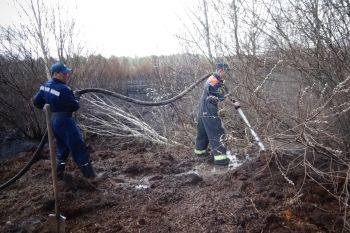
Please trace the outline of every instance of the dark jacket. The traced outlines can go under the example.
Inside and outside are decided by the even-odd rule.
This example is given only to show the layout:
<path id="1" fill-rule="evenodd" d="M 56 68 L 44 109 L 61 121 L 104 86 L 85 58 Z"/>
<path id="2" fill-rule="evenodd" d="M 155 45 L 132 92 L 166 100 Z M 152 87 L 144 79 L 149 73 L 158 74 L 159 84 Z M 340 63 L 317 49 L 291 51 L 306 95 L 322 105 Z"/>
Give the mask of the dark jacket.
<path id="1" fill-rule="evenodd" d="M 223 81 L 217 73 L 213 73 L 213 75 L 209 77 L 205 84 L 205 86 L 204 91 L 206 96 L 210 96 L 211 95 L 217 97 L 217 98 L 219 101 L 223 101 L 224 100 L 224 96 L 226 89 L 226 88 Z"/>
<path id="2" fill-rule="evenodd" d="M 63 82 L 57 79 L 53 78 L 49 80 L 43 85 L 39 87 L 40 89 L 36 95 L 32 99 L 34 105 L 39 109 L 43 109 L 45 104 L 50 104 L 50 110 L 53 112 L 73 112 L 79 109 L 80 105 L 79 104 L 79 100 L 75 98 L 72 90 Z"/>

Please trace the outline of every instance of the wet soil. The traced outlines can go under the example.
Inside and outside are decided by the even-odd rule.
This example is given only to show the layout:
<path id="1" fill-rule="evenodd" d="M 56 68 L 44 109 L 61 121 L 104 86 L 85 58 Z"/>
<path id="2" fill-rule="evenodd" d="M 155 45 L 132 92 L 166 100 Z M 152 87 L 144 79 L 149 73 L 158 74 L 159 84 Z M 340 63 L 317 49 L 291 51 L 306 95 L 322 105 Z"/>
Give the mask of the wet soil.
<path id="1" fill-rule="evenodd" d="M 192 149 L 173 148 L 148 150 L 132 149 L 117 151 L 99 151 L 91 154 L 93 164 L 98 172 L 105 172 L 106 177 L 98 181 L 85 180 L 70 159 L 65 178 L 59 181 L 59 199 L 61 212 L 66 218 L 66 232 L 241 232 L 257 233 L 266 232 L 343 232 L 343 213 L 336 199 L 331 196 L 316 184 L 304 179 L 302 168 L 296 168 L 283 176 L 270 153 L 254 154 L 239 167 L 222 168 L 213 165 L 210 159 L 198 159 L 192 155 Z M 9 187 L 0 192 L 0 232 L 48 232 L 47 225 L 48 215 L 54 213 L 54 205 L 50 166 L 47 149 L 45 149 L 42 159 L 35 163 L 25 175 Z M 0 162 L 0 183 L 4 182 L 14 175 L 31 157 L 31 152 L 27 152 L 14 159 Z M 280 163 L 288 163 L 288 157 L 284 156 Z M 245 154 L 237 157 L 245 158 Z"/>

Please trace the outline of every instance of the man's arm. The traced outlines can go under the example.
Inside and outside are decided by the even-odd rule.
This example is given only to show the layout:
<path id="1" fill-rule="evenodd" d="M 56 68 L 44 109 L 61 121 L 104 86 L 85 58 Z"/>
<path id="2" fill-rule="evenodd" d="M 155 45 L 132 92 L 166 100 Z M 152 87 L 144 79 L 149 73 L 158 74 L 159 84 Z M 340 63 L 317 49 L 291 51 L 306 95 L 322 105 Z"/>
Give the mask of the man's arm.
<path id="1" fill-rule="evenodd" d="M 209 89 L 208 90 L 210 95 L 215 97 L 218 99 L 216 100 L 222 101 L 224 100 L 225 88 L 223 82 L 218 80 L 213 74 L 208 80 L 209 85 L 208 86 Z"/>
<path id="2" fill-rule="evenodd" d="M 37 108 L 42 110 L 45 104 L 44 93 L 44 91 L 42 90 L 38 90 L 40 91 L 36 93 L 36 94 L 32 99 L 32 101 L 35 107 L 37 107 Z"/>
<path id="3" fill-rule="evenodd" d="M 61 94 L 60 99 L 61 103 L 64 107 L 65 111 L 69 112 L 73 112 L 77 111 L 80 107 L 79 102 L 79 100 L 74 96 L 73 91 L 67 88 L 63 88 L 65 89 L 61 90 Z"/>

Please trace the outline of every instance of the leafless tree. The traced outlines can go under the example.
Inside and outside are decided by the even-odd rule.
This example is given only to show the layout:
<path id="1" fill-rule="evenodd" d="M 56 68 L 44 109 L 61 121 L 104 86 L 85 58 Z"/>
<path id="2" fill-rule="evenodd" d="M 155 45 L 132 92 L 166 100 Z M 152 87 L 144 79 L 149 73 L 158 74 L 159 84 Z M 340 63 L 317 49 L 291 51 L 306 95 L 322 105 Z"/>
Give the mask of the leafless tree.
<path id="1" fill-rule="evenodd" d="M 61 14 L 63 8 L 59 7 L 53 8 L 44 1 L 40 0 L 29 0 L 25 1 L 15 1 L 21 19 L 20 23 L 6 27 L 0 26 L 0 42 L 1 60 L 0 79 L 2 92 L 0 94 L 1 105 L 0 108 L 2 113 L 0 117 L 4 120 L 5 128 L 15 127 L 23 134 L 28 137 L 39 137 L 41 133 L 40 114 L 34 110 L 31 104 L 31 98 L 37 90 L 41 83 L 50 78 L 49 67 L 54 60 L 51 56 L 56 53 L 60 61 L 67 62 L 78 50 L 74 49 L 80 46 L 73 47 L 74 29 L 75 22 L 71 18 Z M 23 120 L 24 116 L 28 120 Z"/>

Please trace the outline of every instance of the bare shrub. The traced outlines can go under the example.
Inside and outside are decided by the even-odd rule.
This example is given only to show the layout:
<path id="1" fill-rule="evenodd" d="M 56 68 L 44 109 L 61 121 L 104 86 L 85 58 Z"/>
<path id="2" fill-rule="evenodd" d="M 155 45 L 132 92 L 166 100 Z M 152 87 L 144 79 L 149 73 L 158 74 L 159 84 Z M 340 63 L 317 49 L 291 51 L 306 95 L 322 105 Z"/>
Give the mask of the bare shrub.
<path id="1" fill-rule="evenodd" d="M 83 99 L 87 102 L 87 111 L 86 111 L 80 115 L 84 121 L 80 125 L 83 129 L 90 133 L 113 138 L 123 141 L 123 144 L 135 144 L 135 141 L 139 140 L 138 145 L 140 142 L 158 144 L 165 144 L 169 145 L 174 144 L 179 144 L 179 143 L 172 141 L 162 136 L 141 118 L 142 117 L 123 109 L 108 98 L 103 98 L 96 95 L 92 95 Z"/>
<path id="2" fill-rule="evenodd" d="M 349 57 L 349 30 L 350 18 L 348 13 L 349 7 L 348 2 L 323 0 L 319 1 L 246 1 L 236 0 L 232 2 L 207 0 L 199 3 L 207 5 L 204 12 L 208 17 L 209 21 L 203 25 L 203 11 L 197 12 L 192 25 L 188 25 L 189 30 L 187 36 L 180 36 L 194 50 L 204 53 L 205 57 L 210 57 L 209 50 L 213 57 L 210 62 L 225 61 L 233 67 L 232 79 L 227 80 L 228 86 L 242 104 L 243 109 L 254 128 L 273 152 L 278 160 L 279 151 L 289 149 L 297 149 L 305 152 L 297 155 L 303 158 L 298 165 L 305 167 L 305 175 L 321 185 L 340 201 L 344 215 L 344 229 L 349 229 L 349 218 L 347 217 L 349 193 L 347 187 L 349 172 L 349 138 L 350 134 L 349 117 Z M 281 174 L 287 174 L 287 168 L 280 165 Z M 227 124 L 236 124 L 231 121 L 223 121 Z M 226 125 L 227 129 L 237 127 Z"/>

